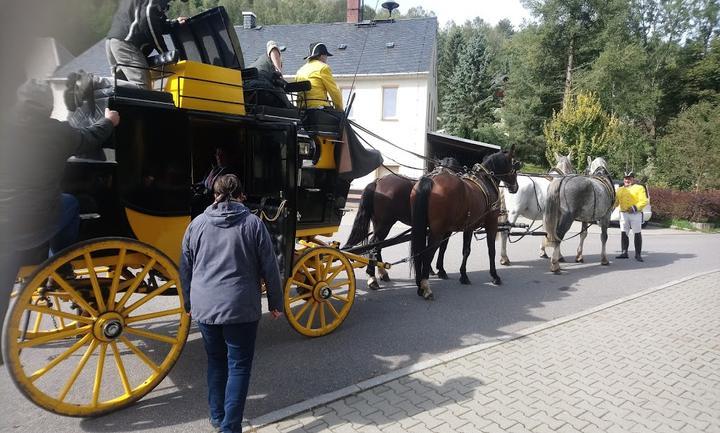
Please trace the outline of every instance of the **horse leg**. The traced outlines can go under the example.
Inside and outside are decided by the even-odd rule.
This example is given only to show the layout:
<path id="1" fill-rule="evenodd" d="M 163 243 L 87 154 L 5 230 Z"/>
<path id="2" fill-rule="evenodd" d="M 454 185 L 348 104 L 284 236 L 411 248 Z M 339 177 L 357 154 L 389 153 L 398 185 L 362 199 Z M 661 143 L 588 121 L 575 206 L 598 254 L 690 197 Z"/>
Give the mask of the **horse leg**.
<path id="1" fill-rule="evenodd" d="M 437 248 L 440 238 L 431 231 L 431 232 L 428 238 L 428 250 L 423 253 L 422 262 L 422 273 L 420 283 L 418 290 L 418 294 L 422 296 L 426 300 L 434 300 L 434 296 L 428 282 L 432 259 Z"/>
<path id="2" fill-rule="evenodd" d="M 505 266 L 509 266 L 511 264 L 507 255 L 507 244 L 509 236 L 509 232 L 504 229 L 501 233 L 501 243 L 500 264 Z M 516 223 L 519 214 L 512 212 L 508 212 L 508 224 L 511 226 Z M 543 252 L 544 255 L 544 249 Z"/>
<path id="3" fill-rule="evenodd" d="M 471 283 L 467 275 L 466 268 L 466 263 L 471 251 L 471 245 L 473 230 L 467 230 L 463 232 L 463 246 L 462 253 L 463 257 L 462 262 L 460 269 L 460 273 L 461 275 L 460 279 L 460 283 L 468 285 Z"/>
<path id="4" fill-rule="evenodd" d="M 378 267 L 378 272 L 380 275 L 380 280 L 384 282 L 389 282 L 390 278 L 388 273 L 384 268 L 380 267 Z M 377 260 L 381 262 L 383 261 L 382 255 L 381 253 L 381 249 L 377 249 Z"/>
<path id="5" fill-rule="evenodd" d="M 392 222 L 391 224 L 374 224 L 375 234 L 373 235 L 372 242 L 381 242 L 386 239 L 392 226 Z M 368 281 L 368 287 L 373 290 L 378 290 L 380 287 L 375 276 L 376 265 L 368 265 L 368 275 L 372 271 L 371 277 Z M 379 270 L 382 281 L 389 281 L 389 277 L 384 269 L 380 268 Z M 382 262 L 381 248 L 377 247 L 375 250 L 374 258 Z"/>
<path id="6" fill-rule="evenodd" d="M 601 265 L 609 265 L 609 261 L 606 254 L 606 244 L 608 237 L 607 231 L 609 224 L 609 217 L 603 219 L 600 221 L 601 231 Z"/>
<path id="7" fill-rule="evenodd" d="M 496 251 L 495 242 L 495 238 L 497 234 L 497 229 L 494 230 L 486 228 L 486 240 L 488 252 L 489 265 L 490 269 L 490 274 L 492 279 L 492 283 L 496 285 L 501 285 L 502 282 L 496 271 L 495 258 Z M 468 253 L 469 251 L 469 245 L 468 247 Z M 471 237 L 471 231 L 470 234 Z"/>
<path id="8" fill-rule="evenodd" d="M 436 263 L 437 273 L 438 278 L 443 279 L 448 279 L 448 276 L 444 268 L 444 256 L 448 246 L 450 233 L 446 233 L 443 240 L 439 247 L 438 255 Z M 430 271 L 432 272 L 432 268 Z"/>
<path id="9" fill-rule="evenodd" d="M 582 222 L 579 243 L 576 255 L 576 260 L 575 258 L 576 263 L 584 263 L 583 248 L 584 242 L 587 236 L 587 231 L 589 224 L 585 222 Z"/>

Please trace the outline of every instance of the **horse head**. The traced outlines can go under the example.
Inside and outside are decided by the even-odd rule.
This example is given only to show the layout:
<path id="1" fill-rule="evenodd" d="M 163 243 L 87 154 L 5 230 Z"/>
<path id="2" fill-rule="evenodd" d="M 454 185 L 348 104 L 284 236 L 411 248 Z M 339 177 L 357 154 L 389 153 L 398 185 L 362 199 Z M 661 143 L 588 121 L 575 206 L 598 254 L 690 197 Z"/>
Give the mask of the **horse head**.
<path id="1" fill-rule="evenodd" d="M 561 175 L 575 174 L 574 166 L 572 164 L 572 149 L 567 156 L 559 154 L 555 151 L 556 165 L 550 171 L 554 171 Z"/>
<path id="2" fill-rule="evenodd" d="M 495 181 L 502 181 L 511 193 L 516 193 L 518 189 L 517 176 L 517 171 L 521 165 L 520 161 L 515 161 L 513 157 L 515 146 L 514 144 L 509 151 L 502 151 L 494 153 L 486 157 L 481 165 L 497 180 Z"/>
<path id="3" fill-rule="evenodd" d="M 608 176 L 610 175 L 609 171 L 607 167 L 607 163 L 604 158 L 598 157 L 593 160 L 588 155 L 588 167 L 586 173 L 591 175 L 600 176 Z"/>

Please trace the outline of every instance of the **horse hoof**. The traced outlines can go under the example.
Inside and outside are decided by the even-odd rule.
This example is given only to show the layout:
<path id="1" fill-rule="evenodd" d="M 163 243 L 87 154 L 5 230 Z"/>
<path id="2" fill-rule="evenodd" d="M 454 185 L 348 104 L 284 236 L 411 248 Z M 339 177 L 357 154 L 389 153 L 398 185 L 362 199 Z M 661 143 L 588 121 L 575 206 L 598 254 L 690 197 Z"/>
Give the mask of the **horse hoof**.
<path id="1" fill-rule="evenodd" d="M 470 285 L 471 283 L 471 282 L 468 277 L 464 276 L 463 275 L 460 279 L 460 283 L 464 285 Z"/>
<path id="2" fill-rule="evenodd" d="M 505 266 L 509 266 L 510 264 L 510 263 L 509 259 L 504 258 L 500 260 L 500 264 Z"/>
<path id="3" fill-rule="evenodd" d="M 431 294 L 425 295 L 423 296 L 425 300 L 432 301 L 434 300 L 434 294 L 430 293 Z"/>
<path id="4" fill-rule="evenodd" d="M 541 253 L 540 258 L 546 259 L 550 257 L 545 253 L 543 253 L 545 252 Z"/>
<path id="5" fill-rule="evenodd" d="M 500 278 L 496 278 L 492 280 L 492 284 L 497 286 L 502 285 L 502 282 Z"/>
<path id="6" fill-rule="evenodd" d="M 578 263 L 584 263 L 584 258 L 582 257 L 576 257 L 575 262 Z"/>
<path id="7" fill-rule="evenodd" d="M 606 266 L 607 266 L 611 263 L 607 260 L 603 260 L 605 261 L 601 261 L 601 265 Z"/>
<path id="8" fill-rule="evenodd" d="M 551 272 L 555 274 L 556 275 L 560 275 L 561 273 L 561 272 L 560 268 L 556 269 L 551 269 Z"/>
<path id="9" fill-rule="evenodd" d="M 436 275 L 435 271 L 431 268 L 429 272 L 429 273 L 431 276 L 435 276 Z"/>
<path id="10" fill-rule="evenodd" d="M 566 262 L 565 258 L 561 256 L 558 261 L 562 263 L 565 263 Z"/>
<path id="11" fill-rule="evenodd" d="M 443 270 L 444 271 L 440 271 L 437 273 L 437 277 L 441 279 L 447 279 L 449 278 L 446 272 Z"/>
<path id="12" fill-rule="evenodd" d="M 389 274 L 385 273 L 387 274 L 383 274 L 380 279 L 385 282 L 389 282 L 390 280 Z"/>
<path id="13" fill-rule="evenodd" d="M 377 290 L 381 288 L 377 282 L 373 282 L 369 284 L 368 283 L 368 287 L 373 290 Z"/>
<path id="14" fill-rule="evenodd" d="M 424 297 L 423 291 L 419 288 L 418 287 L 417 294 L 418 296 L 423 297 Z"/>

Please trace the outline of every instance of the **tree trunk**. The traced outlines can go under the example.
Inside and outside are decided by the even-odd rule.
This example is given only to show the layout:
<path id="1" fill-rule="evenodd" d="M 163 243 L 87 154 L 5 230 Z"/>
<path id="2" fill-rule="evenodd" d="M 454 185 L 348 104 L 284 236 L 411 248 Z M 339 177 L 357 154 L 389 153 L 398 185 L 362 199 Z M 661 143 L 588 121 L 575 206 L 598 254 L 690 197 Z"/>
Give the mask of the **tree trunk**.
<path id="1" fill-rule="evenodd" d="M 572 75 L 574 56 L 574 37 L 572 37 L 570 42 L 567 65 L 566 70 L 565 85 L 563 103 L 563 107 L 571 94 L 572 86 Z"/>

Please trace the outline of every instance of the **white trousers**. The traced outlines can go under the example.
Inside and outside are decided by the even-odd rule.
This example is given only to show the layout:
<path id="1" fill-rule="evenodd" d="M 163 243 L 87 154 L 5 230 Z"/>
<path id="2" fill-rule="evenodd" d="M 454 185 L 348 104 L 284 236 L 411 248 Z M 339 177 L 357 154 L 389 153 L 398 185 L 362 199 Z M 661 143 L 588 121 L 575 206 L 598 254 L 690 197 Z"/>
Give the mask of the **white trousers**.
<path id="1" fill-rule="evenodd" d="M 643 214 L 639 211 L 635 213 L 620 212 L 620 219 L 619 217 L 620 227 L 621 231 L 628 233 L 631 229 L 634 234 L 641 233 Z"/>

